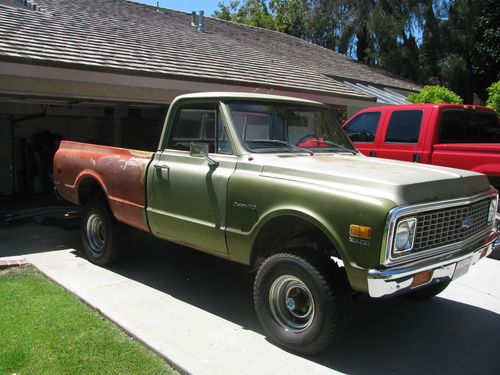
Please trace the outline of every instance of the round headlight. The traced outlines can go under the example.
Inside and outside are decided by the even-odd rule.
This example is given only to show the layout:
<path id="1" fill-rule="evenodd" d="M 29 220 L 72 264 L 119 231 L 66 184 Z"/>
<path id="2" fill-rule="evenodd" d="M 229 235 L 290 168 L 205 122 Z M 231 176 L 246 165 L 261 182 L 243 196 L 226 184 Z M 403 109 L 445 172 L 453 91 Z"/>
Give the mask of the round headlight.
<path id="1" fill-rule="evenodd" d="M 400 225 L 399 224 L 398 230 L 396 234 L 395 244 L 397 249 L 400 250 L 404 249 L 407 246 L 410 235 L 410 230 L 409 225 L 405 222 Z"/>
<path id="2" fill-rule="evenodd" d="M 394 242 L 394 252 L 399 253 L 409 251 L 413 248 L 416 226 L 417 218 L 411 218 L 409 219 L 401 220 L 398 224 L 395 235 Z"/>

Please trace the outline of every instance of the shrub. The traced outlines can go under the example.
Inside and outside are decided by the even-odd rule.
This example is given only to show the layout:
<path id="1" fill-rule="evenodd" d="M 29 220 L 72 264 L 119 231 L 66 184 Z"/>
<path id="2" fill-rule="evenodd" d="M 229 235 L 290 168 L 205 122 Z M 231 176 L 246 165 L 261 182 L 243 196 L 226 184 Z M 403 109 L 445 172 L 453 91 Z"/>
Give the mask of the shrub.
<path id="1" fill-rule="evenodd" d="M 487 89 L 488 95 L 488 99 L 486 103 L 487 106 L 491 108 L 497 110 L 495 111 L 500 112 L 500 80 L 496 82 L 495 82 L 488 87 Z"/>
<path id="2" fill-rule="evenodd" d="M 463 104 L 463 99 L 452 91 L 442 86 L 436 85 L 432 86 L 425 86 L 420 93 L 412 93 L 407 96 L 407 100 L 412 103 L 420 104 L 423 103 L 440 103 Z"/>

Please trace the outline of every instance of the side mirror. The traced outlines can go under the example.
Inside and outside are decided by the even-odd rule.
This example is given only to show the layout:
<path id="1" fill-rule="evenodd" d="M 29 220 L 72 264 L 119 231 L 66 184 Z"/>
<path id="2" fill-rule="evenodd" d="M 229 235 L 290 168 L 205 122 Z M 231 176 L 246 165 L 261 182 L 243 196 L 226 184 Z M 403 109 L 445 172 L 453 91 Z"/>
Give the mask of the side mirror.
<path id="1" fill-rule="evenodd" d="M 220 163 L 208 156 L 209 147 L 209 143 L 191 143 L 190 146 L 190 156 L 195 157 L 203 157 L 208 161 L 208 165 L 211 167 L 217 167 Z"/>

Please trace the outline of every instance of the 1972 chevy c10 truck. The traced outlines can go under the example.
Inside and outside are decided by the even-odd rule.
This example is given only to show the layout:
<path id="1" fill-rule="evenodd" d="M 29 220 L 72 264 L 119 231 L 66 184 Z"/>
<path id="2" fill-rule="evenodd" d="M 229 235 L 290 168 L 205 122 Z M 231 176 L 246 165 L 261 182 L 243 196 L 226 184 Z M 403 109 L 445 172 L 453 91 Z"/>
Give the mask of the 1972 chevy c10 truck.
<path id="1" fill-rule="evenodd" d="M 468 171 L 365 157 L 356 150 L 326 107 L 319 103 L 279 96 L 235 93 L 205 93 L 180 96 L 170 106 L 156 153 L 63 141 L 54 158 L 55 189 L 62 198 L 85 207 L 82 226 L 84 250 L 89 260 L 99 265 L 106 265 L 117 259 L 123 246 L 125 224 L 149 232 L 158 237 L 256 268 L 254 299 L 256 312 L 265 332 L 275 343 L 301 353 L 313 353 L 321 350 L 338 338 L 348 325 L 353 293 L 368 293 L 372 298 L 404 294 L 417 299 L 429 298 L 443 291 L 450 281 L 466 273 L 470 266 L 489 254 L 497 236 L 492 227 L 499 197 L 484 175 Z M 311 145 L 310 139 L 322 139 Z"/>

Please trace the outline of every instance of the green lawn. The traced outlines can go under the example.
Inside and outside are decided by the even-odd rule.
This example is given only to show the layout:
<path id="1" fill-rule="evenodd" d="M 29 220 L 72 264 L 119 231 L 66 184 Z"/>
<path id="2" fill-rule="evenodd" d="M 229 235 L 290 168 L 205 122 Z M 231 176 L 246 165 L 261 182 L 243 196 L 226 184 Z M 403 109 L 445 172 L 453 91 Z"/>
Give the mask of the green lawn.
<path id="1" fill-rule="evenodd" d="M 0 272 L 0 374 L 116 374 L 169 374 L 177 373 L 160 358 L 132 339 L 115 325 L 81 302 L 74 296 L 57 285 L 51 282 L 32 267 L 19 267 Z"/>

